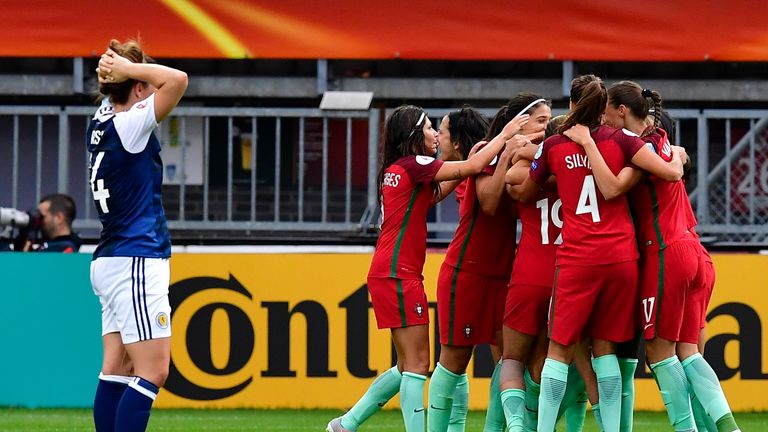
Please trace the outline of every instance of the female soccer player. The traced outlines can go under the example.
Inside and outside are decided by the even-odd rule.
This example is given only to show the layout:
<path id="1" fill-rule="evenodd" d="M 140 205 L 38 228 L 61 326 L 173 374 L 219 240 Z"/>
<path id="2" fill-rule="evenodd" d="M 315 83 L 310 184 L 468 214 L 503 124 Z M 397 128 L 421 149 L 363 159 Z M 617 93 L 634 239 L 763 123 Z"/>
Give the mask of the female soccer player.
<path id="1" fill-rule="evenodd" d="M 348 430 L 355 431 L 362 422 L 374 413 L 399 391 L 406 431 L 424 431 L 423 389 L 429 366 L 428 305 L 423 286 L 422 271 L 426 253 L 426 222 L 428 208 L 442 197 L 437 182 L 461 179 L 476 175 L 505 147 L 505 143 L 528 121 L 528 116 L 520 116 L 509 122 L 501 133 L 492 139 L 487 146 L 465 161 L 443 162 L 434 158 L 438 145 L 438 135 L 422 108 L 406 105 L 398 108 L 389 116 L 385 124 L 379 181 L 380 199 L 382 210 L 381 231 L 368 275 L 368 284 L 378 327 L 391 329 L 397 355 L 397 365 L 377 378 L 366 393 L 347 414 L 330 422 L 326 429 L 331 432 Z"/>
<path id="2" fill-rule="evenodd" d="M 705 283 L 696 283 L 699 266 L 706 268 L 706 260 L 697 237 L 691 232 L 692 212 L 683 181 L 667 182 L 649 175 L 630 190 L 629 199 L 635 213 L 638 242 L 642 256 L 640 277 L 641 309 L 647 357 L 668 411 L 670 421 L 677 431 L 695 431 L 689 405 L 688 384 L 679 377 L 687 376 L 695 396 L 718 425 L 718 429 L 730 432 L 738 429 L 715 374 L 697 350 L 704 311 L 701 305 L 707 302 L 709 291 Z M 653 126 L 646 128 L 645 122 L 649 107 L 648 98 L 653 102 L 655 114 L 661 112 L 661 98 L 659 94 L 630 81 L 615 83 L 608 91 L 609 100 L 604 119 L 607 124 L 626 128 L 647 140 L 662 159 L 672 159 L 673 152 L 664 130 L 658 128 L 661 116 L 657 116 Z M 578 141 L 583 144 L 594 166 L 599 189 L 605 194 L 622 193 L 638 180 L 640 174 L 632 169 L 629 176 L 616 176 L 608 170 L 582 128 Z"/>
<path id="3" fill-rule="evenodd" d="M 113 39 L 98 63 L 99 92 L 105 97 L 89 126 L 87 147 L 90 154 L 90 181 L 94 200 L 103 229 L 91 265 L 91 283 L 102 305 L 103 362 L 94 403 L 94 420 L 97 431 L 142 431 L 146 429 L 152 404 L 168 373 L 170 357 L 170 309 L 168 297 L 170 241 L 161 200 L 162 166 L 159 143 L 153 131 L 178 103 L 187 88 L 187 75 L 182 71 L 155 64 L 148 64 L 139 44 L 133 41 L 122 43 Z"/>
<path id="4" fill-rule="evenodd" d="M 471 108 L 466 107 L 453 111 L 443 117 L 438 132 L 438 137 L 441 161 L 458 161 L 466 159 L 474 145 L 485 137 L 488 131 L 488 122 L 482 114 Z M 442 410 L 430 408 L 428 414 L 428 429 L 433 428 L 437 422 L 446 424 L 440 429 L 452 432 L 463 432 L 465 427 L 468 408 L 468 399 L 469 395 L 468 380 L 466 373 L 461 373 L 454 387 L 454 391 L 451 397 L 452 403 L 449 408 Z M 464 179 L 455 190 L 457 201 L 461 207 L 466 195 L 468 179 Z M 438 314 L 441 324 L 444 320 L 440 309 L 440 295 L 438 292 Z M 435 380 L 434 372 L 429 384 L 431 389 Z M 429 394 L 434 393 L 430 390 Z"/>
<path id="5" fill-rule="evenodd" d="M 445 260 L 439 274 L 437 295 L 441 350 L 439 361 L 430 380 L 428 430 L 443 432 L 447 430 L 455 390 L 465 371 L 476 344 L 498 342 L 508 281 L 512 266 L 516 229 L 516 218 L 511 200 L 504 192 L 504 176 L 516 149 L 525 143 L 525 137 L 516 135 L 497 158 L 479 174 L 466 180 L 465 196 L 460 205 L 460 218 L 459 225 L 447 251 Z M 519 132 L 542 133 L 551 113 L 545 100 L 536 95 L 524 93 L 515 97 L 497 113 L 492 122 L 487 138 L 497 135 L 510 120 L 519 115 L 530 114 L 533 121 L 529 121 Z M 494 403 L 501 412 L 497 380 L 491 380 L 491 401 L 484 431 L 504 431 L 503 412 L 493 415 Z"/>
<path id="6" fill-rule="evenodd" d="M 626 298 L 635 298 L 638 255 L 626 200 L 607 201 L 596 193 L 594 175 L 583 148 L 563 135 L 556 135 L 545 141 L 531 167 L 529 176 L 523 183 L 521 192 L 523 201 L 533 196 L 551 174 L 555 174 L 563 212 L 563 242 L 557 250 L 557 263 L 549 325 L 550 340 L 547 357 L 543 367 L 537 431 L 553 431 L 557 414 L 567 380 L 568 370 L 576 345 L 583 334 L 592 337 L 593 366 L 596 376 L 603 426 L 606 432 L 617 432 L 619 428 L 620 409 L 621 381 L 618 363 L 614 354 L 616 343 L 630 339 L 633 333 L 632 304 Z M 586 124 L 612 170 L 618 171 L 630 162 L 671 180 L 679 179 L 682 174 L 682 164 L 678 155 L 669 165 L 643 145 L 642 141 L 619 130 L 600 126 L 600 119 L 605 108 L 607 97 L 605 87 L 599 78 L 591 77 L 580 98 L 559 130 L 564 131 L 576 124 Z"/>

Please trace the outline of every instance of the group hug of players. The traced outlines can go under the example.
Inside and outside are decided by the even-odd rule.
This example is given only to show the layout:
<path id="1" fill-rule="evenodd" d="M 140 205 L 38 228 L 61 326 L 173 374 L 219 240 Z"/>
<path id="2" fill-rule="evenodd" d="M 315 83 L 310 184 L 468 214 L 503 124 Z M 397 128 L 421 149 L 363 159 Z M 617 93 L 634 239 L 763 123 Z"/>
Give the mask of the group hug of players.
<path id="1" fill-rule="evenodd" d="M 350 411 L 327 424 L 328 432 L 354 431 L 398 392 L 406 431 L 423 432 L 426 421 L 429 432 L 464 431 L 469 387 L 465 371 L 475 345 L 489 343 L 498 346 L 484 431 L 552 431 L 562 416 L 568 432 L 582 431 L 588 400 L 600 429 L 609 432 L 633 430 L 634 379 L 640 337 L 645 338 L 646 361 L 656 380 L 674 431 L 739 431 L 715 373 L 701 355 L 705 315 L 714 284 L 714 268 L 694 229 L 696 222 L 682 178 L 689 162 L 685 150 L 670 144 L 674 123 L 662 109 L 660 95 L 628 80 L 606 87 L 600 78 L 588 74 L 572 80 L 569 114 L 552 119 L 549 100 L 528 92 L 517 95 L 499 110 L 489 125 L 480 112 L 466 107 L 445 115 L 436 132 L 422 108 L 408 105 L 399 107 L 386 119 L 378 187 L 382 214 L 381 232 L 368 276 L 368 286 L 379 328 L 391 328 L 398 365 L 380 375 Z M 439 274 L 437 292 L 441 354 L 428 386 L 428 407 L 424 407 L 424 389 L 430 362 L 428 316 L 422 272 L 426 254 L 427 216 L 430 207 L 456 189 L 460 219 Z M 515 247 L 518 218 L 523 226 L 520 241 Z"/>

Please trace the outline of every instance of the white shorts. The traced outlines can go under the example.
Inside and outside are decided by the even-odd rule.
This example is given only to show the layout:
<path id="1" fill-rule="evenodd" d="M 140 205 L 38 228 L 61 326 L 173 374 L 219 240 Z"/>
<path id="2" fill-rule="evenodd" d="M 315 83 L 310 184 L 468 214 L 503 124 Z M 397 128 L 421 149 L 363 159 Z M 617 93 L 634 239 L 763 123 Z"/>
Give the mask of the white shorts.
<path id="1" fill-rule="evenodd" d="M 123 343 L 127 344 L 146 340 L 171 337 L 170 310 L 168 295 L 170 277 L 169 260 L 161 258 L 127 257 L 101 257 L 91 262 L 90 276 L 94 293 L 99 297 L 102 307 L 102 335 L 120 332 Z"/>

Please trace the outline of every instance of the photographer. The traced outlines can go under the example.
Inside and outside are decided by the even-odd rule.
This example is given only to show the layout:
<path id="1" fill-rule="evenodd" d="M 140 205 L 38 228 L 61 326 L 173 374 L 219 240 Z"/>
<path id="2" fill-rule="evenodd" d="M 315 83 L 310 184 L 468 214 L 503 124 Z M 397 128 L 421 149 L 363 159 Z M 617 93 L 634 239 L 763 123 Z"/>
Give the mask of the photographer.
<path id="1" fill-rule="evenodd" d="M 28 241 L 23 250 L 29 251 L 73 253 L 78 251 L 82 243 L 79 237 L 72 230 L 72 223 L 76 215 L 76 208 L 73 199 L 68 195 L 56 193 L 48 195 L 41 199 L 37 207 L 40 214 L 41 224 L 42 242 L 36 242 Z"/>

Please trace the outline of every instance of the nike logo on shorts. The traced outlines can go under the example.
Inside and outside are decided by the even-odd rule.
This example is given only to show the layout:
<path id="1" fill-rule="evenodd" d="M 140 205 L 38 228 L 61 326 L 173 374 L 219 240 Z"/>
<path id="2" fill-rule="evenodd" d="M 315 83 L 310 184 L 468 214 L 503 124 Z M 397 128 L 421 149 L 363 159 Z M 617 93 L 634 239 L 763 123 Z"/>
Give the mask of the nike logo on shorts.
<path id="1" fill-rule="evenodd" d="M 412 412 L 416 413 L 423 412 L 424 410 L 424 408 L 417 408 Z"/>
<path id="2" fill-rule="evenodd" d="M 443 408 L 435 407 L 434 405 L 430 405 L 429 409 L 440 410 L 448 410 L 448 408 Z"/>

